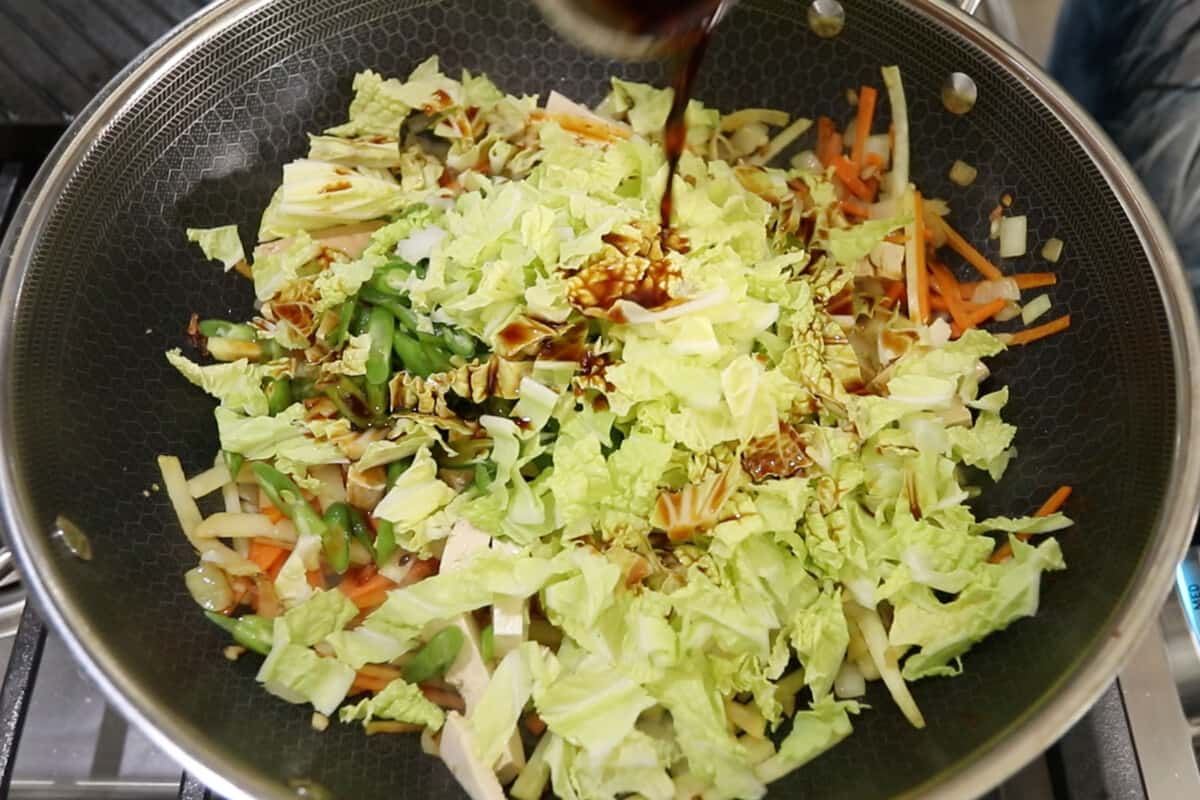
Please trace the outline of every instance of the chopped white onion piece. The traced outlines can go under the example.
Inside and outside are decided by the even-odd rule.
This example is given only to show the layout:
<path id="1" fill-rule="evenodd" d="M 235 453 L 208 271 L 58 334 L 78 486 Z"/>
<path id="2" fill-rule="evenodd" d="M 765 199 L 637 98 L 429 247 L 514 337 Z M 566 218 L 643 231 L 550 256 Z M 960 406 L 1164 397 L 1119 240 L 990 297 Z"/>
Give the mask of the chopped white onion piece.
<path id="1" fill-rule="evenodd" d="M 835 679 L 834 686 L 835 695 L 840 699 L 856 698 L 864 695 L 866 690 L 864 677 L 853 662 L 845 660 Z"/>
<path id="2" fill-rule="evenodd" d="M 395 251 L 398 256 L 409 263 L 414 264 L 424 259 L 429 258 L 436 247 L 447 235 L 445 230 L 437 226 L 430 226 L 415 232 L 407 238 L 398 243 Z"/>
<path id="3" fill-rule="evenodd" d="M 953 164 L 950 170 L 949 175 L 950 180 L 957 185 L 964 187 L 970 186 L 976 179 L 979 171 L 974 167 L 960 160 L 956 160 Z"/>
<path id="4" fill-rule="evenodd" d="M 205 610 L 218 612 L 226 609 L 233 605 L 233 592 L 227 577 L 221 569 L 210 563 L 203 562 L 185 573 L 185 585 L 195 602 Z"/>
<path id="5" fill-rule="evenodd" d="M 823 166 L 815 154 L 812 150 L 804 150 L 792 157 L 790 163 L 793 168 L 803 172 L 818 174 L 823 171 Z"/>
<path id="6" fill-rule="evenodd" d="M 1015 280 L 1011 278 L 1004 278 L 1000 280 L 992 280 L 980 282 L 976 287 L 971 297 L 971 302 L 982 305 L 997 299 L 1016 301 L 1020 300 L 1020 290 Z"/>
<path id="7" fill-rule="evenodd" d="M 909 133 L 908 110 L 899 66 L 883 66 L 881 70 L 889 99 L 894 137 L 893 159 L 894 164 L 889 176 L 888 194 L 893 198 L 900 198 L 907 188 L 909 179 Z"/>
<path id="8" fill-rule="evenodd" d="M 1021 313 L 1022 321 L 1028 326 L 1050 310 L 1052 304 L 1048 294 L 1041 294 L 1030 301 L 1025 305 Z"/>
<path id="9" fill-rule="evenodd" d="M 266 514 L 217 512 L 204 519 L 196 528 L 195 535 L 202 538 L 274 537 L 276 529 L 271 519 Z"/>
<path id="10" fill-rule="evenodd" d="M 999 233 L 1000 247 L 1000 257 L 1005 258 L 1014 258 L 1022 256 L 1027 252 L 1027 217 L 1023 215 L 1008 217 L 1002 217 L 1000 221 Z"/>
<path id="11" fill-rule="evenodd" d="M 1020 316 L 1022 312 L 1022 306 L 1015 302 L 1009 301 L 995 316 L 996 321 L 1001 322 L 1005 322 Z"/>
<path id="12" fill-rule="evenodd" d="M 1041 254 L 1044 259 L 1052 263 L 1057 263 L 1060 259 L 1063 251 L 1064 243 L 1059 238 L 1052 238 L 1047 240 L 1042 249 Z"/>

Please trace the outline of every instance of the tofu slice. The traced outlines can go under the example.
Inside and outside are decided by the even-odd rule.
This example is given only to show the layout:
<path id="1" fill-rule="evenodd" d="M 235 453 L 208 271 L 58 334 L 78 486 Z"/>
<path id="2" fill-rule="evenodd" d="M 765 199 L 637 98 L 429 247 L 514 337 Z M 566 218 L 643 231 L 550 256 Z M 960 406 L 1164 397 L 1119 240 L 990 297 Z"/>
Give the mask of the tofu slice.
<path id="1" fill-rule="evenodd" d="M 466 726 L 466 721 L 459 713 L 451 711 L 447 716 L 441 732 L 440 745 L 440 756 L 453 775 L 472 800 L 506 800 L 501 784 L 494 773 L 476 756 L 472 733 Z"/>
<path id="2" fill-rule="evenodd" d="M 528 639 L 528 598 L 505 597 L 495 602 L 492 615 L 493 643 L 496 659 L 502 658 Z M 493 540 L 491 544 L 492 549 L 515 555 L 520 549 L 510 543 Z"/>
<path id="3" fill-rule="evenodd" d="M 452 624 L 462 631 L 464 639 L 462 647 L 455 661 L 446 672 L 445 679 L 458 690 L 464 699 L 468 716 L 473 712 L 490 681 L 491 673 L 483 657 L 480 632 L 472 614 L 463 614 Z M 472 557 L 488 548 L 492 538 L 466 521 L 458 521 L 446 541 L 441 561 L 440 573 L 445 574 L 462 568 Z M 501 782 L 506 783 L 514 779 L 525 763 L 523 745 L 516 729 L 495 765 L 495 770 Z"/>

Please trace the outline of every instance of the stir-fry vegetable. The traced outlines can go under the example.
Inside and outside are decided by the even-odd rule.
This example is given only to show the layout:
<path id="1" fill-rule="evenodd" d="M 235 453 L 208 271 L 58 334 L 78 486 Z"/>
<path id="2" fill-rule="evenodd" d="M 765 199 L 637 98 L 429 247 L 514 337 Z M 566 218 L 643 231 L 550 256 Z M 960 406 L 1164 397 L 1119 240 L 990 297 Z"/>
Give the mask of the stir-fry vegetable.
<path id="1" fill-rule="evenodd" d="M 935 198 L 911 183 L 907 105 L 899 69 L 885 66 L 880 83 L 856 88 L 857 106 L 815 121 L 773 108 L 720 112 L 693 101 L 669 231 L 657 216 L 665 171 L 661 134 L 671 92 L 620 80 L 594 111 L 553 93 L 547 103 L 505 94 L 481 75 L 446 76 L 432 58 L 403 80 L 360 73 L 346 123 L 312 137 L 309 156 L 286 165 L 249 260 L 230 227 L 189 233 L 211 256 L 251 278 L 258 313 L 246 323 L 193 317 L 187 335 L 202 364 L 173 349 L 167 359 L 215 399 L 220 456 L 188 481 L 177 458 L 158 458 L 168 496 L 200 560 L 184 583 L 211 620 L 262 660 L 257 680 L 284 701 L 312 705 L 315 736 L 336 718 L 374 733 L 421 733 L 422 748 L 441 757 L 474 797 L 514 796 L 751 798 L 848 736 L 875 681 L 916 728 L 928 724 L 910 686 L 970 669 L 975 642 L 1037 611 L 1042 574 L 1065 566 L 1053 533 L 1067 526 L 1065 486 L 1031 517 L 976 519 L 971 499 L 1007 472 L 1017 431 L 1002 420 L 1009 389 L 988 384 L 987 358 L 1069 328 L 1069 314 L 1031 328 L 1055 305 L 1056 273 L 1019 271 L 1026 246 L 1021 198 L 1006 197 L 993 214 L 1001 241 L 979 248 L 953 227 L 956 197 Z M 953 183 L 968 185 L 979 175 L 956 163 Z M 527 759 L 520 728 L 539 740 Z M 219 512 L 204 497 L 220 492 Z"/>

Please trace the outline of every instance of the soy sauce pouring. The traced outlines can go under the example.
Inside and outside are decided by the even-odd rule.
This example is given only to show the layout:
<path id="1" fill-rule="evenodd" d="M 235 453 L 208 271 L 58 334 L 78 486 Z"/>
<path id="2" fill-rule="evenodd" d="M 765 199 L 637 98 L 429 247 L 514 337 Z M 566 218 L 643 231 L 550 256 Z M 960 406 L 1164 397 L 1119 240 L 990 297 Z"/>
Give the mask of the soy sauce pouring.
<path id="1" fill-rule="evenodd" d="M 626 60 L 668 59 L 671 67 L 674 96 L 664 129 L 664 146 L 668 164 L 667 182 L 660 205 L 661 234 L 665 243 L 669 233 L 672 214 L 672 189 L 679 160 L 687 144 L 686 111 L 708 43 L 716 26 L 737 0 L 535 0 L 548 20 L 563 33 L 583 45 L 602 54 Z"/>

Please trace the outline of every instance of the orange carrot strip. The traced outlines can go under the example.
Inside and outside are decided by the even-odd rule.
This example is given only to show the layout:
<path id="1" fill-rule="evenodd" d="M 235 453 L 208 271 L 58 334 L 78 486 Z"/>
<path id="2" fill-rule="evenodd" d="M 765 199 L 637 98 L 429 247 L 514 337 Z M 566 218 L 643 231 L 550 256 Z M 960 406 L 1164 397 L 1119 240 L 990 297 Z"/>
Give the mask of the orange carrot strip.
<path id="1" fill-rule="evenodd" d="M 894 281 L 889 286 L 886 291 L 884 298 L 879 302 L 881 306 L 889 309 L 893 307 L 905 293 L 905 283 L 902 281 Z"/>
<path id="2" fill-rule="evenodd" d="M 885 164 L 884 158 L 877 153 L 867 153 L 865 156 L 865 166 L 872 166 L 878 168 L 882 168 Z"/>
<path id="3" fill-rule="evenodd" d="M 938 221 L 946 237 L 947 244 L 957 253 L 970 263 L 984 278 L 991 280 L 998 280 L 1005 277 L 1001 271 L 989 261 L 947 223 L 945 219 L 939 218 Z"/>
<path id="4" fill-rule="evenodd" d="M 369 600 L 374 601 L 376 593 L 385 593 L 396 584 L 382 574 L 377 574 L 362 583 L 352 584 L 344 580 L 339 587 L 343 594 L 360 608 L 368 607 L 363 603 Z"/>
<path id="5" fill-rule="evenodd" d="M 269 570 L 274 564 L 277 559 L 286 558 L 289 550 L 261 539 L 256 538 L 251 540 L 247 558 L 261 568 L 264 572 Z"/>
<path id="6" fill-rule="evenodd" d="M 852 161 L 860 170 L 864 164 L 865 146 L 872 125 L 878 94 L 877 90 L 870 86 L 862 86 L 859 92 L 856 125 L 856 138 L 852 148 Z"/>
<path id="7" fill-rule="evenodd" d="M 833 136 L 837 133 L 833 120 L 829 117 L 821 116 L 817 120 L 816 154 L 821 163 L 827 167 L 831 162 L 834 155 L 831 153 Z"/>
<path id="8" fill-rule="evenodd" d="M 850 199 L 841 201 L 840 205 L 843 212 L 847 217 L 853 217 L 861 219 L 869 219 L 871 214 L 870 210 L 866 205 Z"/>
<path id="9" fill-rule="evenodd" d="M 324 576 L 320 569 L 308 571 L 306 573 L 306 579 L 309 585 L 315 588 L 325 590 L 325 583 Z"/>
<path id="10" fill-rule="evenodd" d="M 859 177 L 857 167 L 843 155 L 838 155 L 833 161 L 833 167 L 838 178 L 844 183 L 851 193 L 860 199 L 870 201 L 873 197 L 871 190 Z"/>
<path id="11" fill-rule="evenodd" d="M 462 697 L 458 693 L 437 687 L 421 683 L 420 688 L 423 694 L 429 701 L 442 708 L 464 712 L 465 710 L 465 703 Z"/>
<path id="12" fill-rule="evenodd" d="M 968 313 L 960 296 L 960 290 L 955 278 L 948 268 L 941 264 L 934 262 L 930 264 L 930 270 L 935 286 L 942 297 L 952 318 L 957 325 L 965 330 L 968 326 Z"/>
<path id="13" fill-rule="evenodd" d="M 966 330 L 977 327 L 992 318 L 1006 307 L 1008 301 L 1002 298 L 998 298 L 988 303 L 970 307 L 967 313 L 967 326 L 961 327 L 956 323 L 952 325 L 952 336 L 961 336 Z"/>
<path id="14" fill-rule="evenodd" d="M 356 690 L 377 693 L 383 690 L 391 681 L 377 677 L 364 674 L 360 670 L 356 675 L 351 685 L 350 693 L 355 694 Z"/>
<path id="15" fill-rule="evenodd" d="M 931 311 L 935 311 L 950 312 L 950 307 L 945 297 L 939 294 L 934 294 L 930 296 L 930 305 Z"/>
<path id="16" fill-rule="evenodd" d="M 1059 511 L 1069 498 L 1073 490 L 1070 485 L 1062 485 L 1054 492 L 1032 516 L 1037 517 L 1044 517 Z M 1010 542 L 1005 540 L 989 558 L 989 563 L 999 563 L 1012 556 L 1012 550 Z M 1020 532 L 1015 535 L 1022 541 L 1028 541 L 1032 534 L 1024 532 Z"/>
<path id="17" fill-rule="evenodd" d="M 1070 315 L 1068 314 L 1057 319 L 1035 327 L 1022 330 L 1008 336 L 1004 343 L 1010 345 L 1025 345 L 1068 329 L 1070 325 Z"/>
<path id="18" fill-rule="evenodd" d="M 364 664 L 358 671 L 359 675 L 384 679 L 390 681 L 401 677 L 401 671 L 393 667 L 371 664 Z"/>

